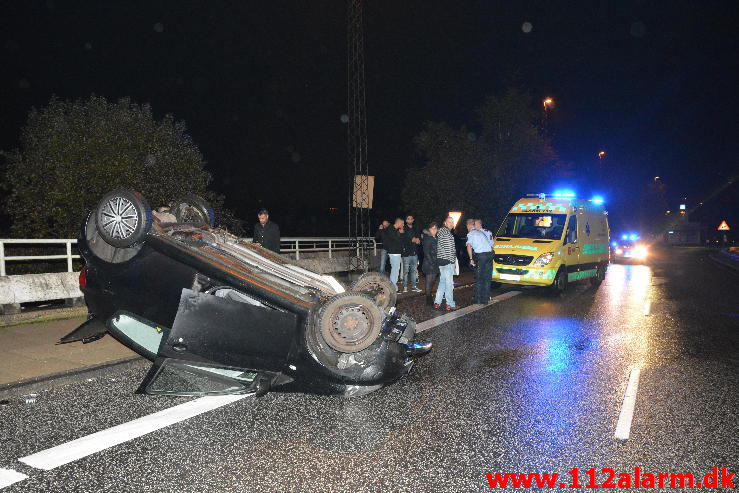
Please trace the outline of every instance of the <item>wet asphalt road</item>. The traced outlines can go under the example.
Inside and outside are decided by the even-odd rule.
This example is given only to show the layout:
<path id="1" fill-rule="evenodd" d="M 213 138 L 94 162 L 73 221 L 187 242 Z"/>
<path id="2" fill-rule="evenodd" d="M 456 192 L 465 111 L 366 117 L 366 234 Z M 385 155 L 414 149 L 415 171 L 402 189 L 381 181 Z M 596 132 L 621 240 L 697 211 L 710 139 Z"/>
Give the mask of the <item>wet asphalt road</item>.
<path id="1" fill-rule="evenodd" d="M 710 261 L 705 250 L 668 250 L 649 265 L 611 265 L 606 282 L 596 290 L 585 283 L 572 284 L 564 297 L 556 298 L 531 290 L 422 333 L 434 341 L 433 352 L 419 361 L 409 377 L 394 385 L 364 397 L 349 399 L 272 392 L 262 399 L 247 398 L 46 472 L 21 463 L 16 459 L 189 400 L 132 394 L 146 370 L 145 366 L 38 392 L 36 404 L 14 402 L 0 409 L 0 468 L 25 473 L 29 478 L 0 490 L 6 492 L 225 492 L 309 491 L 338 492 L 420 491 L 461 492 L 488 490 L 486 472 L 562 472 L 578 467 L 632 472 L 635 465 L 648 472 L 692 472 L 702 475 L 715 465 L 739 470 L 739 276 Z M 629 375 L 636 366 L 641 372 L 630 439 L 622 443 L 613 437 Z M 400 305 L 421 320 L 435 315 L 418 298 Z M 471 290 L 458 290 L 458 299 L 470 298 Z"/>

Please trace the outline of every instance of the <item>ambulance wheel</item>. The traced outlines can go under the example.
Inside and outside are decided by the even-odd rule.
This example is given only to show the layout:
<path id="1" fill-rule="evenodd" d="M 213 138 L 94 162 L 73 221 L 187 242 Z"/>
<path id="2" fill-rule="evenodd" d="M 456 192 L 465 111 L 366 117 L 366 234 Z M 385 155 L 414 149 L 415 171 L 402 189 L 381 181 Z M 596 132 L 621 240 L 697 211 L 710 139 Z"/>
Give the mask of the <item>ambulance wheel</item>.
<path id="1" fill-rule="evenodd" d="M 551 292 L 555 295 L 561 295 L 566 291 L 567 287 L 567 276 L 565 267 L 560 267 L 555 278 L 551 287 Z"/>
<path id="2" fill-rule="evenodd" d="M 606 264 L 599 264 L 596 269 L 597 269 L 596 275 L 590 278 L 591 285 L 597 287 L 605 280 L 606 270 Z"/>

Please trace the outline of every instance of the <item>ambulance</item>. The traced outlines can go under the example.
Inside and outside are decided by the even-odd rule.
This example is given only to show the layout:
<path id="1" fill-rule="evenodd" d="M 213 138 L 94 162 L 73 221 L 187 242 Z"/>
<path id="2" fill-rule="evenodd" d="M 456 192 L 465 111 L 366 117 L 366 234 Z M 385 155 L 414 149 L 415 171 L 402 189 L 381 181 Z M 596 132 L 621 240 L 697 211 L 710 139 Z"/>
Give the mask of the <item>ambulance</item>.
<path id="1" fill-rule="evenodd" d="M 517 201 L 510 210 L 494 238 L 494 260 L 492 280 L 499 283 L 527 286 L 545 286 L 562 293 L 570 282 L 587 279 L 596 287 L 604 280 L 609 261 L 609 251 L 610 233 L 606 211 L 600 198 L 588 200 L 578 199 L 571 192 L 551 195 L 542 194 L 530 195 Z"/>

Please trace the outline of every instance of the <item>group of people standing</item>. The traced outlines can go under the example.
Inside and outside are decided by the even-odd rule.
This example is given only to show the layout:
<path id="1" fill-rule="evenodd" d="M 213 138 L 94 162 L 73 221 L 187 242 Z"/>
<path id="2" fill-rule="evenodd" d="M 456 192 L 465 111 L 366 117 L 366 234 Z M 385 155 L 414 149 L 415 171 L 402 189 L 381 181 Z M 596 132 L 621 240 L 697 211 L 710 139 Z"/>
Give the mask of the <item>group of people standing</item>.
<path id="1" fill-rule="evenodd" d="M 403 293 L 411 290 L 415 292 L 421 292 L 417 285 L 418 281 L 417 267 L 421 242 L 421 233 L 414 225 L 415 219 L 411 214 L 404 219 L 396 218 L 392 226 L 388 220 L 383 220 L 374 238 L 383 245 L 380 254 L 380 272 L 384 273 L 388 260 L 390 264 L 390 278 L 393 284 L 398 284 L 399 277 L 402 277 Z"/>
<path id="2" fill-rule="evenodd" d="M 422 270 L 425 276 L 425 289 L 427 304 L 433 304 L 435 309 L 456 310 L 453 288 L 453 276 L 459 273 L 454 234 L 454 219 L 448 216 L 442 224 L 433 221 L 421 233 L 414 225 L 414 216 L 408 215 L 405 219 L 397 218 L 392 225 L 387 221 L 381 222 L 375 237 L 384 246 L 380 251 L 380 272 L 384 274 L 388 259 L 390 264 L 390 281 L 397 286 L 399 292 L 423 292 L 417 287 L 418 278 L 417 269 L 420 251 L 423 255 Z M 481 220 L 470 219 L 467 223 L 468 231 L 467 248 L 476 277 L 474 303 L 486 304 L 489 300 L 493 258 L 492 241 L 492 234 L 482 227 Z M 431 293 L 438 278 L 438 284 L 435 295 Z M 402 291 L 399 283 L 399 278 L 402 285 Z"/>
<path id="3" fill-rule="evenodd" d="M 447 217 L 441 225 L 434 220 L 421 232 L 415 225 L 414 215 L 408 215 L 404 218 L 396 218 L 392 226 L 388 220 L 382 221 L 375 236 L 376 240 L 381 243 L 379 271 L 384 274 L 389 260 L 390 267 L 390 281 L 398 287 L 398 292 L 424 292 L 418 286 L 418 268 L 420 253 L 423 257 L 422 270 L 425 276 L 425 289 L 427 305 L 433 305 L 435 309 L 456 310 L 453 277 L 459 273 L 459 269 L 454 236 L 452 232 L 455 226 L 453 217 Z M 466 224 L 468 232 L 466 245 L 471 265 L 475 272 L 475 291 L 473 303 L 485 304 L 489 302 L 493 260 L 493 245 L 492 232 L 483 228 L 481 219 L 468 219 Z M 259 222 L 255 223 L 253 241 L 262 246 L 277 253 L 280 253 L 280 230 L 277 224 L 269 220 L 269 213 L 266 208 L 258 211 Z M 431 293 L 438 278 L 438 284 L 435 295 Z"/>

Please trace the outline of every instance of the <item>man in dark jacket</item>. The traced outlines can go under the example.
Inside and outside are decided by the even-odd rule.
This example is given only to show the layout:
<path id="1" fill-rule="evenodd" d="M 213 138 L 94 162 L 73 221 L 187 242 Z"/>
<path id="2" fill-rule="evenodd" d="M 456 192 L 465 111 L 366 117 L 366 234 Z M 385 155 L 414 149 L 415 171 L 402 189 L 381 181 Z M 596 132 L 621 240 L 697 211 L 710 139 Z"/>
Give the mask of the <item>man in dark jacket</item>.
<path id="1" fill-rule="evenodd" d="M 422 266 L 422 270 L 425 274 L 426 302 L 427 305 L 433 305 L 433 296 L 432 291 L 434 283 L 439 274 L 439 268 L 437 262 L 437 242 L 436 235 L 438 231 L 438 224 L 435 222 L 431 222 L 428 227 L 423 232 L 422 242 L 424 258 Z"/>
<path id="2" fill-rule="evenodd" d="M 390 227 L 390 222 L 387 220 L 383 220 L 380 224 L 376 233 L 375 238 L 376 242 L 381 244 L 382 246 L 378 253 L 379 257 L 379 272 L 384 275 L 386 270 L 386 265 L 388 258 L 388 254 L 387 250 L 385 246 L 385 241 L 384 237 Z"/>
<path id="3" fill-rule="evenodd" d="M 410 289 L 415 292 L 422 292 L 417 286 L 418 282 L 417 264 L 418 266 L 418 254 L 421 244 L 421 235 L 419 230 L 414 227 L 414 216 L 407 214 L 405 224 L 405 230 L 407 238 L 405 250 L 402 257 L 402 279 L 405 293 Z"/>
<path id="4" fill-rule="evenodd" d="M 279 226 L 275 223 L 269 220 L 269 214 L 268 210 L 263 208 L 258 213 L 258 218 L 259 222 L 254 225 L 253 242 L 276 253 L 280 253 L 280 233 Z"/>
<path id="5" fill-rule="evenodd" d="M 406 234 L 404 230 L 404 222 L 402 218 L 396 218 L 392 227 L 388 228 L 384 236 L 385 248 L 387 250 L 391 267 L 390 279 L 393 284 L 397 284 L 401 266 L 401 260 L 404 249 L 404 245 L 406 241 Z"/>

